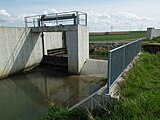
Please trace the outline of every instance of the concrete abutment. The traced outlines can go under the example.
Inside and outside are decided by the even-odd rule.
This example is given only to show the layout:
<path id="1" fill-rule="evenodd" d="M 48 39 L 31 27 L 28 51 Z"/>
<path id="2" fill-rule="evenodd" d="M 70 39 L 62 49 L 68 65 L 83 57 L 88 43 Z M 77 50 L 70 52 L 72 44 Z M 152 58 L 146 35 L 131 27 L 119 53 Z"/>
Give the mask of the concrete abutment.
<path id="1" fill-rule="evenodd" d="M 44 57 L 42 56 L 47 54 L 47 49 L 53 49 L 60 48 L 64 47 L 64 41 L 62 40 L 63 34 L 63 32 L 65 32 L 66 46 L 68 53 L 68 69 L 69 73 L 74 74 L 79 74 L 86 60 L 89 59 L 89 35 L 87 26 L 74 25 L 71 26 L 53 27 L 50 29 L 43 27 L 43 31 L 44 37 L 42 34 L 41 28 L 30 28 L 8 27 L 0 27 L 0 43 L 1 41 L 0 48 L 0 57 L 1 55 L 0 64 L 0 78 L 3 78 L 7 76 L 15 73 L 19 71 L 22 71 L 31 67 L 36 66 L 40 64 L 43 58 Z M 43 36 L 44 40 L 42 38 Z"/>

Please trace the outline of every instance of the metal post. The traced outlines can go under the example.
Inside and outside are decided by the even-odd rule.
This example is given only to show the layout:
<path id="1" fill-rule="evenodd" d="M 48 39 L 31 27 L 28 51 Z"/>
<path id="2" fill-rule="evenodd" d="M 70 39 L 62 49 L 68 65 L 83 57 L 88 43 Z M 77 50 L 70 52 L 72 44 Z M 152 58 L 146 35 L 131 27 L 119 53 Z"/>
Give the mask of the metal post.
<path id="1" fill-rule="evenodd" d="M 125 55 L 126 51 L 126 47 L 124 47 L 123 54 L 123 59 L 124 57 L 123 64 L 123 69 L 125 69 L 126 65 L 126 53 Z"/>
<path id="2" fill-rule="evenodd" d="M 42 31 L 41 35 L 42 39 L 42 43 L 43 55 L 45 55 L 45 51 L 44 38 L 44 33 Z"/>
<path id="3" fill-rule="evenodd" d="M 74 17 L 74 22 L 73 20 L 74 24 L 75 26 L 77 24 L 76 19 L 77 21 L 77 16 L 74 14 L 73 13 Z"/>
<path id="4" fill-rule="evenodd" d="M 139 39 L 139 48 L 140 48 L 139 52 L 141 52 L 142 48 L 142 44 L 141 46 L 142 42 L 142 38 L 140 41 Z"/>
<path id="5" fill-rule="evenodd" d="M 77 26 L 79 23 L 79 19 L 78 10 L 76 13 L 77 18 L 76 16 L 77 20 Z"/>
<path id="6" fill-rule="evenodd" d="M 87 27 L 87 14 L 85 14 L 85 24 Z"/>
<path id="7" fill-rule="evenodd" d="M 56 12 L 56 26 L 58 26 L 58 16 Z"/>
<path id="8" fill-rule="evenodd" d="M 107 94 L 109 94 L 110 85 L 111 79 L 111 58 L 112 60 L 111 55 L 112 54 L 109 50 L 108 59 L 108 74 L 107 87 Z"/>
<path id="9" fill-rule="evenodd" d="M 25 19 L 25 27 L 28 27 L 27 21 L 27 17 L 23 18 Z"/>
<path id="10" fill-rule="evenodd" d="M 35 18 L 33 18 L 33 25 L 35 28 Z"/>

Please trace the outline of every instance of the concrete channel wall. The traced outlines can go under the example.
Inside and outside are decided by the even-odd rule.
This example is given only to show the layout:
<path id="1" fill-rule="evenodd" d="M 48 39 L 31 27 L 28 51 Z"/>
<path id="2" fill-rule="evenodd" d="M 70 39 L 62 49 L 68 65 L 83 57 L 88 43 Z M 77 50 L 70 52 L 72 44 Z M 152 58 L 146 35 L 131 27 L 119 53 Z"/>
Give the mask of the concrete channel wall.
<path id="1" fill-rule="evenodd" d="M 0 79 L 9 75 L 25 69 L 28 68 L 38 65 L 41 62 L 43 55 L 42 41 L 41 34 L 39 33 L 32 33 L 30 28 L 26 28 L 10 27 L 0 27 L 0 58 L 1 56 L 0 63 Z M 62 46 L 62 42 L 61 44 L 59 40 L 61 37 L 61 35 L 52 35 L 57 33 L 48 33 L 45 35 L 47 40 L 47 38 L 51 38 L 45 43 L 47 47 L 46 48 L 48 49 L 60 47 Z M 56 36 L 58 38 L 54 38 L 54 45 L 51 45 L 49 42 L 51 41 L 52 37 Z M 56 41 L 57 39 L 57 43 Z"/>
<path id="2" fill-rule="evenodd" d="M 70 30 L 66 31 L 66 40 L 68 55 L 68 69 L 71 74 L 79 74 L 83 66 L 87 59 L 89 59 L 89 35 L 88 28 L 87 26 L 83 26 L 77 25 L 79 26 L 70 26 Z"/>
<path id="3" fill-rule="evenodd" d="M 63 47 L 62 36 L 62 32 L 44 32 L 44 40 L 46 44 L 46 48 L 47 50 L 57 48 L 62 48 Z"/>
<path id="4" fill-rule="evenodd" d="M 156 37 L 160 36 L 160 29 L 151 28 L 147 28 L 147 39 L 151 40 L 152 39 L 155 37 Z"/>
<path id="5" fill-rule="evenodd" d="M 87 26 L 79 25 L 61 25 L 59 26 L 41 27 L 34 27 L 32 28 L 32 32 L 38 33 L 43 32 L 65 32 L 65 41 L 68 54 L 68 72 L 71 74 L 80 74 L 80 72 L 83 66 L 87 59 L 89 59 L 89 35 L 88 28 Z M 62 41 L 63 43 L 63 40 Z"/>

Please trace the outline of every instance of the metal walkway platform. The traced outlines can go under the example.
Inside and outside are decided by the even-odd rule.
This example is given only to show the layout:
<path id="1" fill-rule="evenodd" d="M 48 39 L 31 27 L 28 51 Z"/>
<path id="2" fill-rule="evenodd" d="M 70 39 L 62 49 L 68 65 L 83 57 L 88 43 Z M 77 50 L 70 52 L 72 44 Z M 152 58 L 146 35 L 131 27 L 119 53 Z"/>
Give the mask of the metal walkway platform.
<path id="1" fill-rule="evenodd" d="M 63 12 L 59 13 L 47 14 L 41 15 L 29 16 L 25 17 L 25 27 L 39 27 L 54 26 L 70 25 L 82 25 L 86 26 L 87 24 L 87 14 L 79 11 L 72 11 L 68 12 Z"/>
<path id="2" fill-rule="evenodd" d="M 77 31 L 77 27 L 74 25 L 68 25 L 64 26 L 60 25 L 62 26 L 51 26 L 37 27 L 32 27 L 32 32 L 59 32 L 72 31 Z"/>

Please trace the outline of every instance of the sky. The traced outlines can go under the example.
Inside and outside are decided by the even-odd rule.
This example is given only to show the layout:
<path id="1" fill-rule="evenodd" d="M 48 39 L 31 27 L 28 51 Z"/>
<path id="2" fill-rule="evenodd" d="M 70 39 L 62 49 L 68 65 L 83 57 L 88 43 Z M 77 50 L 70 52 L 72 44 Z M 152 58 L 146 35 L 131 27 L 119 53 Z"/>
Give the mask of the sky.
<path id="1" fill-rule="evenodd" d="M 148 26 L 149 27 L 153 27 L 158 28 L 160 27 L 160 0 L 1 0 L 0 3 L 0 26 L 19 26 L 23 27 L 24 25 L 24 17 L 32 15 L 41 14 L 48 14 L 57 12 L 70 11 L 81 11 L 87 13 L 88 17 L 88 21 L 89 31 L 121 31 L 146 30 Z"/>

